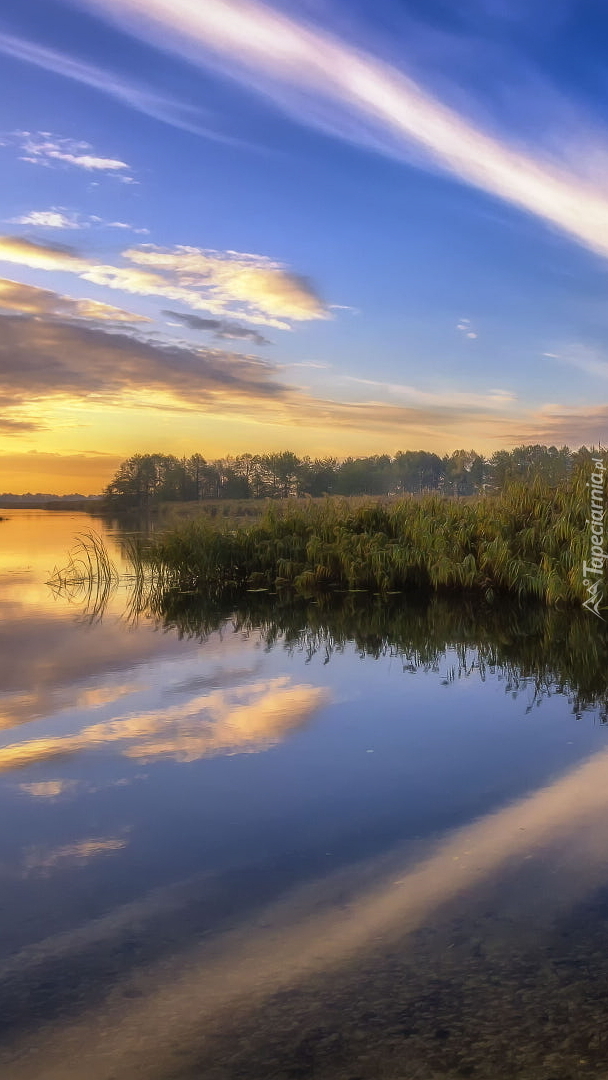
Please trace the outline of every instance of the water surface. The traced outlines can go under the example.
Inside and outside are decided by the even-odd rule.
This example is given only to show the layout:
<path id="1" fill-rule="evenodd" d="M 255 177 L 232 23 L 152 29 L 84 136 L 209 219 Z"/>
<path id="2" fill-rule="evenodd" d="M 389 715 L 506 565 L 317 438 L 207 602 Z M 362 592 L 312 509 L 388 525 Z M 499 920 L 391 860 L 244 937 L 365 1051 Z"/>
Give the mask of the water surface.
<path id="1" fill-rule="evenodd" d="M 100 530 L 120 563 L 121 527 L 74 513 L 16 510 L 0 523 L 0 780 L 2 907 L 0 958 L 3 1074 L 16 1080 L 156 1078 L 378 1080 L 431 1080 L 464 1076 L 550 1080 L 608 1076 L 608 753 L 606 636 L 601 624 L 588 616 L 523 611 L 345 596 L 291 604 L 280 597 L 250 594 L 239 604 L 173 594 L 139 612 L 126 582 L 101 603 L 45 585 L 81 529 Z"/>

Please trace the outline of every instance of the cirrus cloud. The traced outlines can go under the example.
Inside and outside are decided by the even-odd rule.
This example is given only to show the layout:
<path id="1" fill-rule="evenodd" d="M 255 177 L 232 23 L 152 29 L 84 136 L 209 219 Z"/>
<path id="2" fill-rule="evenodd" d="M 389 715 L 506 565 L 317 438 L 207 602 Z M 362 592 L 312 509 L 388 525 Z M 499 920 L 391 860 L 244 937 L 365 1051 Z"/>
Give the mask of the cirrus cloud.
<path id="1" fill-rule="evenodd" d="M 86 6 L 160 49 L 174 53 L 195 64 L 218 71 L 257 92 L 300 121 L 342 138 L 405 160 L 422 160 L 427 167 L 441 170 L 536 217 L 603 257 L 608 256 L 608 201 L 602 176 L 594 176 L 585 171 L 594 154 L 605 161 L 605 138 L 588 149 L 582 162 L 579 148 L 563 140 L 558 153 L 532 146 L 528 149 L 471 120 L 390 63 L 324 29 L 288 15 L 259 0 L 206 0 L 201 4 L 188 0 L 79 0 Z"/>
<path id="2" fill-rule="evenodd" d="M 452 450 L 466 438 L 484 445 L 506 446 L 522 441 L 522 431 L 551 429 L 553 442 L 564 428 L 574 443 L 586 441 L 590 428 L 606 422 L 607 408 L 563 411 L 548 406 L 535 411 L 522 410 L 512 395 L 505 391 L 460 390 L 456 396 L 449 389 L 425 390 L 412 386 L 375 383 L 376 399 L 360 400 L 314 396 L 306 388 L 282 382 L 282 368 L 253 356 L 147 338 L 109 323 L 107 329 L 81 318 L 21 314 L 0 316 L 0 429 L 17 434 L 42 426 L 52 402 L 140 409 L 211 416 L 310 432 L 324 432 L 324 438 L 348 431 L 421 448 Z"/>
<path id="3" fill-rule="evenodd" d="M 6 33 L 0 33 L 0 52 L 11 57 L 51 72 L 97 90 L 140 112 L 175 127 L 216 138 L 222 138 L 203 128 L 196 122 L 201 114 L 184 103 L 155 92 L 144 86 L 135 83 L 110 70 L 101 68 L 58 51 Z"/>
<path id="4" fill-rule="evenodd" d="M 466 318 L 461 318 L 455 328 L 462 333 L 467 339 L 476 339 L 478 335 L 477 331 L 474 330 L 470 319 Z"/>

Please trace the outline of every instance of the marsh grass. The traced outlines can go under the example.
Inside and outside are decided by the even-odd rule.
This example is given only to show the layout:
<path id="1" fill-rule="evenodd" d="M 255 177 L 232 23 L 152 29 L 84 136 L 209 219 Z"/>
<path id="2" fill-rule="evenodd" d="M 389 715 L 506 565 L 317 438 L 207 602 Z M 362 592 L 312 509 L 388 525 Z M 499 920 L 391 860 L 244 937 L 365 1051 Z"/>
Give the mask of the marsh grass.
<path id="1" fill-rule="evenodd" d="M 135 569 L 121 578 L 99 539 L 84 533 L 72 553 L 67 566 L 50 580 L 57 592 L 78 603 L 88 620 L 101 618 L 118 583 L 125 584 L 125 600 L 122 617 L 135 624 L 142 614 L 182 637 L 203 639 L 226 628 L 239 633 L 260 633 L 266 645 L 305 653 L 307 659 L 319 654 L 329 663 L 333 655 L 353 645 L 362 657 L 395 656 L 406 671 L 433 671 L 447 683 L 474 676 L 498 675 L 507 693 L 525 696 L 527 712 L 552 695 L 566 696 L 577 717 L 592 709 L 602 722 L 608 722 L 608 675 L 605 661 L 608 642 L 608 627 L 576 609 L 563 611 L 538 599 L 505 596 L 501 604 L 488 603 L 481 593 L 470 590 L 454 603 L 451 596 L 417 590 L 409 594 L 372 595 L 369 590 L 318 590 L 307 594 L 293 589 L 249 588 L 235 595 L 231 589 L 189 589 L 161 562 L 156 562 L 156 541 L 134 536 L 124 537 L 122 555 Z M 453 654 L 446 664 L 447 649 Z"/>
<path id="2" fill-rule="evenodd" d="M 267 510 L 271 499 L 207 499 L 196 502 L 187 502 L 165 503 L 159 507 L 157 514 L 161 527 L 164 523 L 168 525 L 198 518 L 215 523 L 228 524 L 233 527 L 250 524 L 261 519 Z"/>
<path id="3" fill-rule="evenodd" d="M 68 553 L 66 565 L 55 567 L 47 584 L 57 596 L 78 606 L 81 617 L 87 621 L 99 621 L 107 611 L 109 603 L 119 587 L 124 587 L 125 598 L 122 616 L 126 621 L 136 623 L 142 614 L 149 611 L 154 595 L 160 595 L 171 584 L 172 576 L 166 568 L 157 562 L 149 539 L 138 533 L 124 533 L 120 539 L 120 552 L 125 569 L 119 570 L 109 553 L 103 538 L 92 530 L 76 534 L 74 546 Z"/>
<path id="4" fill-rule="evenodd" d="M 327 504 L 329 497 L 291 496 L 286 498 L 206 499 L 200 501 L 174 502 L 160 503 L 158 507 L 153 508 L 152 517 L 156 528 L 166 529 L 194 520 L 202 520 L 222 529 L 244 527 L 260 522 L 270 510 L 279 515 L 289 513 L 294 509 L 305 509 L 308 513 L 313 507 L 321 508 Z M 391 505 L 406 498 L 417 499 L 421 496 L 379 496 L 351 495 L 333 499 L 343 505 L 347 505 L 353 509 L 369 505 L 371 500 L 375 505 Z"/>
<path id="5" fill-rule="evenodd" d="M 202 516 L 173 525 L 153 536 L 138 556 L 166 586 L 212 593 L 257 589 L 288 590 L 305 596 L 326 590 L 366 591 L 386 596 L 394 592 L 481 593 L 490 602 L 502 595 L 538 600 L 549 605 L 580 605 L 585 597 L 581 569 L 588 550 L 586 487 L 581 476 L 557 490 L 537 480 L 531 485 L 513 484 L 503 494 L 464 502 L 435 495 L 386 503 L 327 499 L 322 503 L 269 505 L 260 520 L 247 527 L 213 522 Z"/>
<path id="6" fill-rule="evenodd" d="M 47 583 L 55 594 L 79 605 L 83 612 L 93 618 L 102 616 L 106 609 L 111 596 L 119 584 L 120 576 L 103 540 L 98 534 L 91 530 L 76 534 L 74 545 L 68 554 L 67 563 L 62 567 L 55 567 L 51 576 Z"/>

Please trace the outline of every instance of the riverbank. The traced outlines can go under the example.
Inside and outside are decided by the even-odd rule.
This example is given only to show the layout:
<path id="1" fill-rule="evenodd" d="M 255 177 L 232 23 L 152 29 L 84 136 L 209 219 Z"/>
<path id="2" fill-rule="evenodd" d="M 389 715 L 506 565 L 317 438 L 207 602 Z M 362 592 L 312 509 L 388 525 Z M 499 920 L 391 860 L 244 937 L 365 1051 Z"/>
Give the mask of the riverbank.
<path id="1" fill-rule="evenodd" d="M 93 498 L 73 499 L 57 498 L 52 500 L 40 499 L 30 499 L 0 500 L 0 510 L 40 510 L 63 511 L 91 513 L 99 513 L 106 509 L 101 499 Z"/>

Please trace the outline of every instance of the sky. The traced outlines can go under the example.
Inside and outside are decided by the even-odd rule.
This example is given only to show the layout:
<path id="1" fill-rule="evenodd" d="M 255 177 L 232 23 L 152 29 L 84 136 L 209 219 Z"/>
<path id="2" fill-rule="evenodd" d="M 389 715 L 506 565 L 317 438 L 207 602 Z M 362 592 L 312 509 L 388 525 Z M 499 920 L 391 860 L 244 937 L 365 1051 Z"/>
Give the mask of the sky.
<path id="1" fill-rule="evenodd" d="M 608 442 L 608 187 L 608 76 L 605 63 L 608 7 L 600 0 L 289 0 L 4 0 L 0 29 L 0 491 L 100 492 L 123 459 L 138 451 L 207 456 L 288 449 L 313 456 L 473 449 L 488 454 L 526 442 L 576 446 Z"/>

